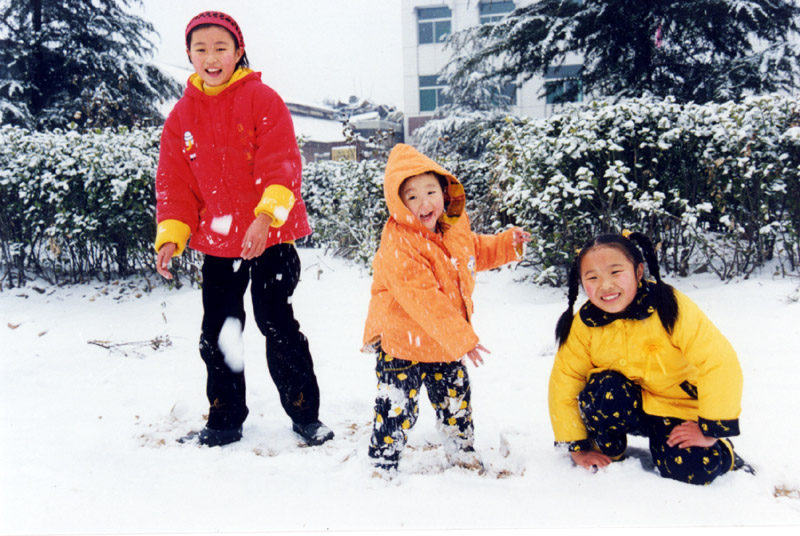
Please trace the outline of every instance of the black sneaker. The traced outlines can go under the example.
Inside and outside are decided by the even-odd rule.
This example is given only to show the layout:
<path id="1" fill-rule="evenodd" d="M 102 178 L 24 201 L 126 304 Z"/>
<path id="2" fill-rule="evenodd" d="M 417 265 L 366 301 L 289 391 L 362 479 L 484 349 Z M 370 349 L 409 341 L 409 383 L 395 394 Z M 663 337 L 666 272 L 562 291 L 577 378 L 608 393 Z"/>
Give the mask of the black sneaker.
<path id="1" fill-rule="evenodd" d="M 313 446 L 320 445 L 334 437 L 334 433 L 327 427 L 319 421 L 317 421 L 306 424 L 293 423 L 293 431 L 302 437 L 308 445 Z"/>
<path id="2" fill-rule="evenodd" d="M 755 469 L 742 458 L 734 452 L 733 471 L 742 470 L 746 473 L 753 475 L 757 474 L 756 473 Z"/>
<path id="3" fill-rule="evenodd" d="M 729 439 L 725 438 L 720 440 L 728 447 L 733 457 L 733 465 L 731 469 L 733 471 L 741 470 L 749 474 L 754 475 L 756 474 L 756 470 L 735 452 L 733 442 Z"/>
<path id="4" fill-rule="evenodd" d="M 200 431 L 191 432 L 177 441 L 183 443 L 194 442 L 196 439 L 199 444 L 211 447 L 222 446 L 242 440 L 242 428 L 227 430 L 217 430 L 206 427 Z"/>

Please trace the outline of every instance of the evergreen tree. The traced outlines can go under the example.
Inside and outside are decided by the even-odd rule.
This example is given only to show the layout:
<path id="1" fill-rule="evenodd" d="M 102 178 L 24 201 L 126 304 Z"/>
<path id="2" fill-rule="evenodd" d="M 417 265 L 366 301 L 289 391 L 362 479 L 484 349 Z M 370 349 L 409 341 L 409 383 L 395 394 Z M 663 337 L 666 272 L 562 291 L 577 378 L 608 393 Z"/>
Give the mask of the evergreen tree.
<path id="1" fill-rule="evenodd" d="M 180 85 L 155 67 L 144 62 L 144 58 L 152 56 L 154 46 L 151 37 L 155 32 L 151 24 L 125 10 L 133 4 L 141 4 L 141 0 L 0 0 L 0 122 L 44 129 L 63 127 L 72 122 L 90 127 L 155 123 L 163 120 L 157 108 L 162 99 L 180 95 Z"/>
<path id="2" fill-rule="evenodd" d="M 800 9 L 793 0 L 542 0 L 516 10 L 501 22 L 473 27 L 452 35 L 449 44 L 455 54 L 442 75 L 456 91 L 468 92 L 483 80 L 525 81 L 536 75 L 544 76 L 549 69 L 577 56 L 583 59 L 581 78 L 584 92 L 604 96 L 630 97 L 643 95 L 674 96 L 678 101 L 700 103 L 738 98 L 744 94 L 769 92 L 797 87 L 800 70 L 798 47 L 789 42 L 789 38 L 797 35 Z"/>

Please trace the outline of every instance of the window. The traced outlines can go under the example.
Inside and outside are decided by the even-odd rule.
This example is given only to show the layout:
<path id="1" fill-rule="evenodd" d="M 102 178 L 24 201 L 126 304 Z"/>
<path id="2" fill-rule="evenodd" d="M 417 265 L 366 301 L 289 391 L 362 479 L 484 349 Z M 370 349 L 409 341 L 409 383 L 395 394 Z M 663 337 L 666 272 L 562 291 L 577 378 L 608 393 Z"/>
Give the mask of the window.
<path id="1" fill-rule="evenodd" d="M 513 83 L 509 83 L 504 86 L 501 90 L 501 94 L 508 98 L 510 105 L 517 105 L 517 86 Z"/>
<path id="2" fill-rule="evenodd" d="M 564 65 L 556 67 L 549 67 L 545 77 L 546 104 L 558 104 L 572 102 L 582 102 L 582 84 L 580 78 L 580 72 L 583 65 Z"/>
<path id="3" fill-rule="evenodd" d="M 451 33 L 451 10 L 447 7 L 437 7 L 433 8 L 418 8 L 418 44 L 442 43 Z"/>
<path id="4" fill-rule="evenodd" d="M 497 22 L 501 20 L 509 13 L 515 9 L 515 5 L 513 1 L 504 0 L 502 1 L 482 0 L 479 4 L 479 9 L 480 23 L 484 24 Z"/>
<path id="5" fill-rule="evenodd" d="M 437 75 L 419 76 L 419 96 L 420 112 L 433 111 L 444 104 L 450 101 L 444 96 L 443 91 L 447 86 L 439 80 Z"/>

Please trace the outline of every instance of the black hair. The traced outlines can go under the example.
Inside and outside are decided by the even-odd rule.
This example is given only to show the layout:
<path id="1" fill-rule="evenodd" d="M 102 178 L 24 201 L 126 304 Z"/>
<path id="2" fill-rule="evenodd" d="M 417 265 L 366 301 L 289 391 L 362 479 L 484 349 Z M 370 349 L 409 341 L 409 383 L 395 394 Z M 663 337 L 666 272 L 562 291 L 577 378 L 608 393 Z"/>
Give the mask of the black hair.
<path id="1" fill-rule="evenodd" d="M 433 171 L 428 171 L 422 173 L 418 175 L 413 175 L 408 177 L 402 181 L 399 187 L 398 192 L 402 191 L 403 185 L 410 179 L 423 174 L 428 173 L 434 176 L 438 182 L 442 190 L 444 196 L 446 201 L 448 198 L 448 189 L 449 181 L 447 177 L 437 172 Z"/>
<path id="2" fill-rule="evenodd" d="M 190 49 L 191 41 L 193 33 L 197 30 L 212 27 L 217 27 L 226 31 L 231 37 L 235 46 L 235 50 L 239 50 L 239 40 L 231 31 L 224 27 L 217 24 L 205 23 L 206 24 L 201 24 L 193 28 L 186 36 L 186 45 L 187 49 Z M 245 52 L 235 66 L 235 69 L 244 68 L 249 68 L 249 61 Z"/>
<path id="3" fill-rule="evenodd" d="M 580 268 L 583 257 L 594 247 L 603 246 L 616 248 L 626 256 L 633 264 L 635 270 L 646 262 L 649 273 L 656 281 L 654 300 L 659 317 L 665 330 L 671 334 L 678 315 L 678 306 L 673 287 L 663 282 L 661 278 L 656 253 L 652 243 L 648 237 L 641 233 L 635 232 L 629 234 L 627 238 L 621 235 L 609 234 L 600 235 L 586 242 L 582 247 L 571 264 L 568 277 L 568 307 L 558 320 L 555 334 L 559 347 L 565 343 L 569 334 L 574 317 L 573 308 L 578 296 L 579 287 L 581 282 Z"/>

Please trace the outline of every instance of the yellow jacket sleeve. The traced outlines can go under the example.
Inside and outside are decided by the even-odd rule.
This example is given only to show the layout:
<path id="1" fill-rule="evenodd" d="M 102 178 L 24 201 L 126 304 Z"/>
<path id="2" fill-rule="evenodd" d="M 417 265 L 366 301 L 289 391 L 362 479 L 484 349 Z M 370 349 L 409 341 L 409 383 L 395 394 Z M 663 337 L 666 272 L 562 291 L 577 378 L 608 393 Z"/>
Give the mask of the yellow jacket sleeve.
<path id="1" fill-rule="evenodd" d="M 266 188 L 259 203 L 256 207 L 254 212 L 257 217 L 260 214 L 267 214 L 272 220 L 270 226 L 277 228 L 284 225 L 295 202 L 295 197 L 292 191 L 284 186 L 276 184 L 272 184 Z"/>
<path id="2" fill-rule="evenodd" d="M 549 381 L 548 399 L 550 416 L 556 443 L 567 443 L 585 440 L 588 436 L 586 428 L 581 418 L 578 402 L 578 396 L 585 386 L 590 372 L 594 369 L 589 350 L 589 332 L 576 314 L 573 322 L 571 331 L 567 339 L 557 352 Z"/>
<path id="3" fill-rule="evenodd" d="M 679 314 L 671 337 L 674 344 L 683 351 L 688 361 L 697 368 L 698 421 L 705 434 L 714 437 L 726 437 L 738 434 L 738 419 L 740 415 L 743 386 L 743 373 L 736 353 L 731 344 L 695 303 L 679 291 L 675 291 L 678 300 Z"/>
<path id="4" fill-rule="evenodd" d="M 155 245 L 156 252 L 158 252 L 163 245 L 171 242 L 176 244 L 177 248 L 174 256 L 178 256 L 184 251 L 187 242 L 191 234 L 191 230 L 188 225 L 178 220 L 172 219 L 168 219 L 158 223 Z"/>

